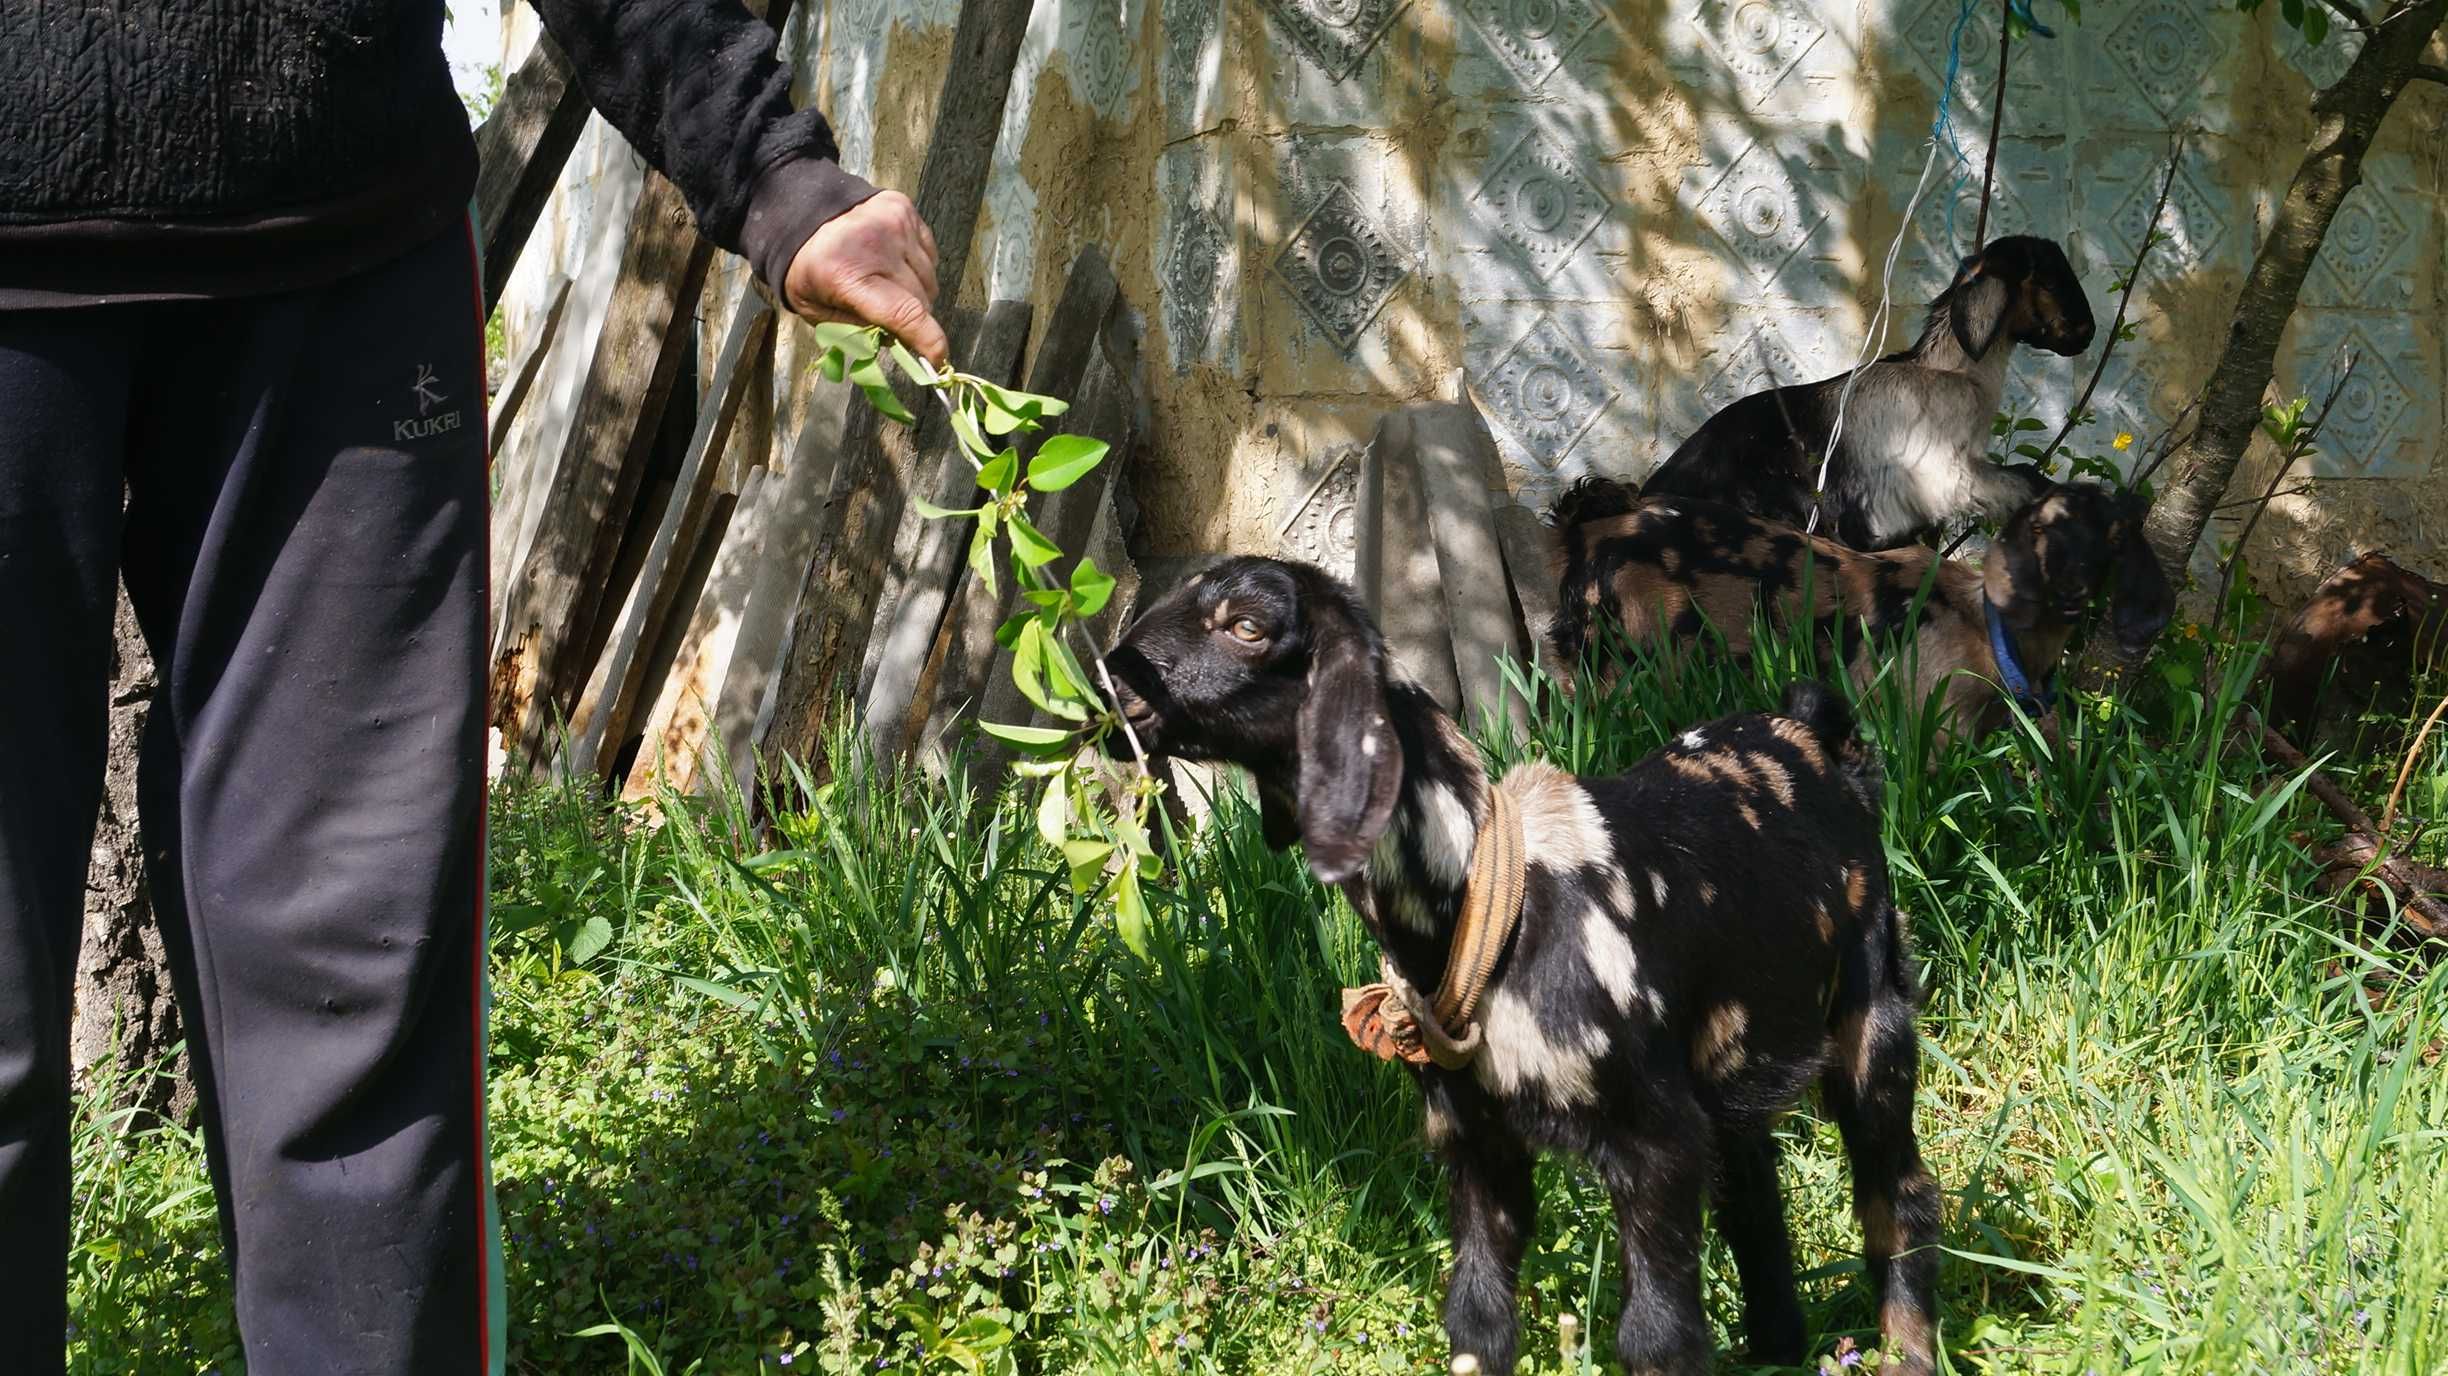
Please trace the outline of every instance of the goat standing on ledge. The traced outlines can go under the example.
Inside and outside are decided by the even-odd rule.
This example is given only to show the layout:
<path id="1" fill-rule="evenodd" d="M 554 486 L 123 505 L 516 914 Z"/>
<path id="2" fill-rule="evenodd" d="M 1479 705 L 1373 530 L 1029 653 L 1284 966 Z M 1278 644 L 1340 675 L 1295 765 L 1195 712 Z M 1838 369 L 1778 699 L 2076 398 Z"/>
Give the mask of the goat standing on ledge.
<path id="1" fill-rule="evenodd" d="M 1985 458 L 2012 351 L 2002 340 L 2072 356 L 2086 349 L 2095 331 L 2090 303 L 2061 247 L 2048 239 L 2010 235 L 1969 259 L 1931 307 L 1915 346 L 1864 366 L 1849 401 L 1839 448 L 1828 460 L 1821 531 L 1856 549 L 1879 550 L 1907 544 L 1947 522 L 1976 515 L 1999 519 L 2039 495 L 2048 483 L 2033 465 L 2000 466 Z M 1707 421 L 1645 481 L 1643 495 L 1678 495 L 1723 503 L 1771 520 L 1806 525 L 1848 373 L 1745 396 Z"/>
<path id="2" fill-rule="evenodd" d="M 1484 845 L 1518 856 L 1519 920 L 1497 952 L 1473 1026 L 1441 1029 L 1475 1052 L 1417 1067 L 1430 1139 L 1449 1167 L 1456 1259 L 1444 1312 L 1451 1347 L 1500 1375 L 1515 1365 L 1517 1270 L 1535 1228 L 1534 1152 L 1568 1150 L 1593 1165 L 1615 1203 L 1626 1279 L 1616 1350 L 1628 1371 L 1696 1376 L 1710 1369 L 1710 1332 L 1701 1306 L 1702 1205 L 1708 1195 L 1738 1267 L 1753 1358 L 1794 1366 L 1806 1356 L 1771 1125 L 1815 1078 L 1846 1143 L 1890 1370 L 1929 1373 L 1939 1194 L 1919 1155 L 1911 1119 L 1917 1071 L 1914 980 L 1881 846 L 1878 772 L 1841 699 L 1815 683 L 1789 689 L 1785 715 L 1737 714 L 1688 732 L 1620 777 L 1584 780 L 1533 762 L 1491 785 L 1476 750 L 1426 692 L 1389 674 L 1383 640 L 1348 587 L 1312 566 L 1243 556 L 1213 566 L 1145 611 L 1106 658 L 1120 710 L 1150 752 L 1237 764 L 1254 773 L 1269 844 L 1302 843 L 1317 878 L 1343 887 L 1383 948 L 1390 984 L 1428 990 L 1442 984 Z"/>
<path id="3" fill-rule="evenodd" d="M 1792 623 L 1808 581 L 1811 617 L 1862 686 L 1874 679 L 1888 654 L 1908 645 L 1915 704 L 1943 692 L 1951 733 L 1980 734 L 2005 724 L 2008 696 L 2037 718 L 2053 704 L 2053 680 L 2066 646 L 2101 594 L 2114 586 L 2110 628 L 2128 654 L 2140 656 L 2170 620 L 2175 595 L 2142 533 L 2146 505 L 2138 495 L 2090 484 L 2051 485 L 2009 519 L 1980 564 L 1944 559 L 1924 546 L 1869 554 L 1716 504 L 1684 498 L 1640 498 L 1610 479 L 1584 478 L 1546 515 L 1555 532 L 1559 609 L 1547 634 L 1560 664 L 1576 667 L 1617 629 L 1630 644 L 1693 640 L 1707 621 L 1736 655 L 1748 655 L 1755 611 L 1767 609 L 1773 623 Z"/>

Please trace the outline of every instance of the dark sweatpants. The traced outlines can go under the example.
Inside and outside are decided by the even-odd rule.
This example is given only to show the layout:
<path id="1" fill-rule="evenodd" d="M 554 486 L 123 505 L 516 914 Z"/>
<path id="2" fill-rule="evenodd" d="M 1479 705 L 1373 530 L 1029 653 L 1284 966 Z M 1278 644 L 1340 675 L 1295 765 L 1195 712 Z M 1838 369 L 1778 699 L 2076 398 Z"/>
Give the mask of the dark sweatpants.
<path id="1" fill-rule="evenodd" d="M 486 484 L 481 349 L 472 243 L 464 228 L 332 287 L 279 296 L 0 314 L 0 1373 L 62 1371 L 70 1184 L 68 1034 L 86 871 L 104 764 L 115 578 L 123 572 L 163 685 L 141 754 L 139 809 L 151 884 L 189 1037 L 250 1376 L 445 1375 L 499 1370 L 498 1265 L 482 1138 L 482 963 Z"/>

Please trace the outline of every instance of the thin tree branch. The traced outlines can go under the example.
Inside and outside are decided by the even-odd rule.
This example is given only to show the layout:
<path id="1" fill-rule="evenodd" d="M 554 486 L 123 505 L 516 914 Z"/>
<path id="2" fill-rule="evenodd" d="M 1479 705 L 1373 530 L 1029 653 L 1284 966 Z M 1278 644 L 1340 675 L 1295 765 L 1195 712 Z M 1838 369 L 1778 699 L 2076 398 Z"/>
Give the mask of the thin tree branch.
<path id="1" fill-rule="evenodd" d="M 2270 483 L 2246 520 L 2222 566 L 2217 594 L 2211 605 L 2213 618 L 2223 619 L 2234 572 L 2259 521 L 2266 512 L 2293 465 L 2310 454 L 2330 413 L 2359 362 L 2358 353 L 2349 345 L 2341 349 L 2341 367 L 2318 412 L 2309 423 L 2298 427 L 2289 446 L 2280 456 Z"/>
<path id="2" fill-rule="evenodd" d="M 2044 470 L 2085 411 L 2119 342 L 2130 305 L 2149 254 L 2158 237 L 2160 224 L 2185 150 L 2186 134 L 2180 131 L 2171 141 L 2168 163 L 2142 242 L 2127 276 L 2111 328 L 2106 337 L 2101 357 L 2080 396 L 2038 461 L 2038 466 Z"/>
<path id="3" fill-rule="evenodd" d="M 2410 79 L 2427 81 L 2448 86 L 2448 68 L 2432 64 L 2416 64 L 2409 72 Z"/>
<path id="4" fill-rule="evenodd" d="M 1992 114 L 1973 249 L 1977 253 L 1987 245 L 1986 227 L 1991 201 L 1997 152 L 2000 136 L 2009 62 L 2011 52 L 2012 0 L 2001 0 L 2000 19 L 2000 64 L 1996 83 L 1992 96 Z"/>
<path id="5" fill-rule="evenodd" d="M 2444 713 L 2448 713 L 2448 696 L 2443 696 L 2442 700 L 2430 713 L 2405 755 L 2393 786 L 2385 804 L 2377 835 L 2384 839 L 2393 827 L 2401 798 L 2425 743 Z"/>

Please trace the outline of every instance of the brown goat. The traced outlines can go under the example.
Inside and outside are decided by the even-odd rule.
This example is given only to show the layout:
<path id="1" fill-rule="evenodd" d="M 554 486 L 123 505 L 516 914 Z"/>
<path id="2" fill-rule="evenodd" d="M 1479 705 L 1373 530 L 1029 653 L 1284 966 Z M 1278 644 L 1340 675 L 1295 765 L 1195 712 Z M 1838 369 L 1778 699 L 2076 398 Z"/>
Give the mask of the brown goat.
<path id="1" fill-rule="evenodd" d="M 1735 654 L 1748 654 L 1755 612 L 1765 606 L 1775 624 L 1791 623 L 1808 584 L 1810 616 L 1833 642 L 1859 684 L 1876 677 L 1887 651 L 1907 645 L 1916 702 L 1943 692 L 1952 732 L 1978 734 L 2004 723 L 2010 696 L 2037 718 L 2053 704 L 2054 668 L 2095 598 L 2114 582 L 2113 631 L 2136 654 L 2154 639 L 2172 614 L 2173 592 L 2142 536 L 2140 499 L 2091 484 L 2054 485 L 2013 515 L 1980 564 L 1942 559 L 1926 546 L 1864 553 L 1728 507 L 1684 497 L 1639 498 L 1621 484 L 1593 477 L 1575 485 L 1552 510 L 1559 609 L 1548 635 L 1562 665 L 1575 666 L 1615 627 L 1630 643 L 1689 642 L 1712 625 Z"/>

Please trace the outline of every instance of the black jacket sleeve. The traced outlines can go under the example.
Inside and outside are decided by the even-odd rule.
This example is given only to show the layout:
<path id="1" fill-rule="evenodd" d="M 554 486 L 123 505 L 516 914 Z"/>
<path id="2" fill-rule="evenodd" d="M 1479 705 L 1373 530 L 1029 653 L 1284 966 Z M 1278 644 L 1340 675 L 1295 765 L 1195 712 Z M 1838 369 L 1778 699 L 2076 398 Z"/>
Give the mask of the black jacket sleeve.
<path id="1" fill-rule="evenodd" d="M 743 254 L 780 303 L 790 259 L 816 228 L 876 193 L 874 187 L 838 166 L 839 151 L 828 123 L 816 109 L 793 110 L 788 71 L 775 59 L 776 32 L 736 0 L 533 0 L 546 29 L 565 51 L 579 86 L 595 109 L 681 191 L 701 230 L 714 244 Z"/>

